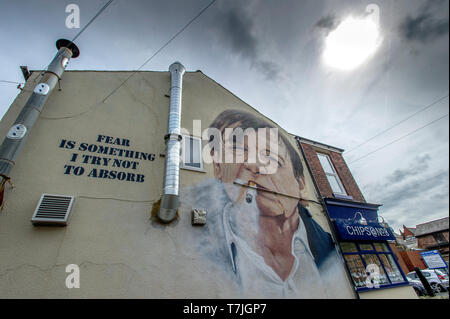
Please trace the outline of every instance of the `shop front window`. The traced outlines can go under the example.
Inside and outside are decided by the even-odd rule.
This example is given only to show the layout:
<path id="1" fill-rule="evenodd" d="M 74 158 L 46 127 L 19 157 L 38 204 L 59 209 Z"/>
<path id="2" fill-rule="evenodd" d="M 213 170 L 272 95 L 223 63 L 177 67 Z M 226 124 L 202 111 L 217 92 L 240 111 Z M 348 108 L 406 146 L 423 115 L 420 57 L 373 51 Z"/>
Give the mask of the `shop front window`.
<path id="1" fill-rule="evenodd" d="M 366 285 L 367 273 L 365 272 L 365 268 L 363 263 L 362 262 L 362 261 L 358 255 L 345 255 L 345 259 L 348 266 L 354 283 L 356 287 L 365 287 Z"/>
<path id="2" fill-rule="evenodd" d="M 405 276 L 398 265 L 392 252 L 386 243 L 368 243 L 346 242 L 341 242 L 340 244 L 346 263 L 351 275 L 356 288 L 359 290 L 388 287 L 393 285 L 404 284 L 408 283 Z"/>
<path id="3" fill-rule="evenodd" d="M 365 255 L 361 255 L 366 265 L 375 265 L 378 267 L 374 268 L 374 270 L 379 273 L 373 276 L 376 278 L 378 277 L 378 284 L 382 285 L 383 284 L 389 284 L 389 281 L 381 263 L 376 254 L 363 254 Z"/>
<path id="4" fill-rule="evenodd" d="M 389 250 L 388 246 L 384 243 L 376 243 L 372 244 L 374 245 L 376 251 L 379 252 L 389 252 Z"/>
<path id="5" fill-rule="evenodd" d="M 359 247 L 361 251 L 373 251 L 374 249 L 372 245 L 373 244 L 360 244 Z"/>
<path id="6" fill-rule="evenodd" d="M 341 245 L 343 252 L 351 253 L 349 252 L 357 252 L 358 250 L 358 249 L 355 243 L 351 242 L 342 242 Z"/>
<path id="7" fill-rule="evenodd" d="M 404 281 L 402 274 L 395 261 L 392 255 L 388 254 L 380 254 L 379 257 L 380 258 L 382 263 L 383 263 L 387 273 L 392 283 L 399 283 Z"/>

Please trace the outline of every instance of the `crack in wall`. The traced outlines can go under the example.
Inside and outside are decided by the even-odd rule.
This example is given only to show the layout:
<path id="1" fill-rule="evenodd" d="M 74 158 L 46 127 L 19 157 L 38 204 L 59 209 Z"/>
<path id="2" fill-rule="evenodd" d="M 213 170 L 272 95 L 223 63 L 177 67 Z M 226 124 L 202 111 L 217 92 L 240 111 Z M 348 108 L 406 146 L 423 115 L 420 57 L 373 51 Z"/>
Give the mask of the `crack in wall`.
<path id="1" fill-rule="evenodd" d="M 54 270 L 55 268 L 62 267 L 66 267 L 71 263 L 65 264 L 55 264 L 49 267 L 45 268 L 40 267 L 36 265 L 27 263 L 26 263 L 10 268 L 6 268 L 1 274 L 0 272 L 0 277 L 5 276 L 9 273 L 18 271 L 22 268 L 27 267 L 36 269 L 42 272 L 48 272 Z M 84 266 L 90 266 L 88 265 L 97 266 L 101 266 L 105 267 L 114 266 L 121 266 L 127 269 L 132 270 L 130 271 L 137 275 L 139 274 L 137 270 L 136 270 L 132 267 L 124 263 L 97 263 L 89 261 L 84 261 L 79 264 L 75 264 L 78 265 L 80 269 Z"/>

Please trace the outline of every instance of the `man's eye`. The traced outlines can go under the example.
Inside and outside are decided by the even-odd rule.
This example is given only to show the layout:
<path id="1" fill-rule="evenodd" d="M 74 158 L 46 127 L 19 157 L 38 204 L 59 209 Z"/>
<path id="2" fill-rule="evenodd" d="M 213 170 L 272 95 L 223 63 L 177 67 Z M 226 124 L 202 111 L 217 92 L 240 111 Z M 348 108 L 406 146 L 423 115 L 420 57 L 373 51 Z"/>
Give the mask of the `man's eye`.
<path id="1" fill-rule="evenodd" d="M 265 156 L 269 161 L 277 163 L 278 167 L 281 168 L 283 167 L 282 163 L 274 157 L 272 156 L 270 156 L 270 151 L 268 155 L 267 151 Z"/>

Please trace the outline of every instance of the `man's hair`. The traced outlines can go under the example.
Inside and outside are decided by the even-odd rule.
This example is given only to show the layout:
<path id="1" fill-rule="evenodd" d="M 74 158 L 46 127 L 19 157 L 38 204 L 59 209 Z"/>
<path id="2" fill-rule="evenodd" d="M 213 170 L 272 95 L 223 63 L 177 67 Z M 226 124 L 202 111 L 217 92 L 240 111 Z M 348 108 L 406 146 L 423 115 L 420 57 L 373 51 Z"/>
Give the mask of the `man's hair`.
<path id="1" fill-rule="evenodd" d="M 234 128 L 238 127 L 245 131 L 248 128 L 258 129 L 261 128 L 277 128 L 265 120 L 254 115 L 253 114 L 238 110 L 226 110 L 217 116 L 216 118 L 210 126 L 210 128 L 215 128 L 219 130 L 223 136 L 225 128 L 230 127 L 237 123 L 239 124 Z M 298 181 L 303 175 L 303 166 L 301 162 L 300 157 L 286 137 L 282 134 L 278 134 L 278 139 L 282 141 L 286 147 L 292 163 L 294 175 Z M 210 136 L 210 143 L 213 139 L 213 136 Z"/>

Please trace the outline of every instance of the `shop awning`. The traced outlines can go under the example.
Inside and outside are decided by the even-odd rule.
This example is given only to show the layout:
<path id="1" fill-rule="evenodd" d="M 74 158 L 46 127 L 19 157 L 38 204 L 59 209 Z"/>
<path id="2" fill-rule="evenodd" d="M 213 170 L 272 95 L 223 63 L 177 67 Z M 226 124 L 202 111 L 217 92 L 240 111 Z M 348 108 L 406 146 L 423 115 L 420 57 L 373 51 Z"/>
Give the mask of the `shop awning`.
<path id="1" fill-rule="evenodd" d="M 351 201 L 334 199 L 325 199 L 325 201 L 329 215 L 334 225 L 340 240 L 345 241 L 378 241 L 395 240 L 395 237 L 391 230 L 378 222 L 378 208 L 382 205 L 366 203 L 360 203 Z"/>

